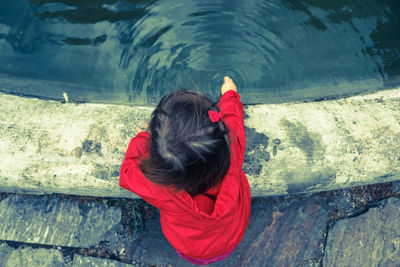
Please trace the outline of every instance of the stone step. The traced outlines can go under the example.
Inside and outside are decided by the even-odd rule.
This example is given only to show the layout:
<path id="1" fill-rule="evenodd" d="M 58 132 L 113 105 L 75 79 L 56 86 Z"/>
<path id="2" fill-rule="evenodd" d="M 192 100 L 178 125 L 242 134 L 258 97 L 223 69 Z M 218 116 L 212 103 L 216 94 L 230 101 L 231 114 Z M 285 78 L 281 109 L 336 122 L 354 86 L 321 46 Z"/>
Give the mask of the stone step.
<path id="1" fill-rule="evenodd" d="M 324 244 L 328 220 L 328 214 L 325 202 L 319 203 L 311 199 L 291 203 L 286 201 L 278 202 L 276 198 L 270 199 L 260 199 L 253 201 L 250 222 L 242 241 L 232 255 L 225 259 L 209 266 L 296 266 L 300 265 L 317 266 L 322 261 Z M 140 262 L 147 264 L 179 266 L 194 266 L 179 257 L 163 235 L 158 218 L 146 222 L 146 226 L 149 230 L 147 234 L 139 243 L 136 249 L 130 257 Z"/>
<path id="2" fill-rule="evenodd" d="M 333 227 L 329 230 L 323 266 L 400 266 L 400 199 L 396 198 L 390 198 L 380 202 L 377 207 L 371 208 L 365 213 L 352 218 L 348 218 L 337 221 Z"/>
<path id="3" fill-rule="evenodd" d="M 369 186 L 324 193 L 290 197 L 256 198 L 252 199 L 252 209 L 250 222 L 242 241 L 232 255 L 220 262 L 210 265 L 213 266 L 321 266 L 323 261 L 329 225 L 332 221 L 344 216 L 356 216 L 365 210 L 370 205 L 374 203 L 382 203 L 378 200 L 391 195 L 400 196 L 397 183 L 392 185 L 384 184 L 375 187 Z M 175 251 L 169 244 L 162 233 L 158 215 L 146 223 L 147 234 L 137 241 L 137 247 L 126 252 L 127 258 L 134 259 L 135 261 L 151 265 L 193 266 L 177 256 Z M 388 217 L 387 219 L 397 224 L 400 217 L 397 213 L 393 213 L 393 217 Z M 339 250 L 345 251 L 354 244 L 350 242 L 340 246 Z M 372 229 L 367 231 L 379 236 L 379 232 L 376 232 Z M 373 266 L 367 264 L 351 265 L 354 266 Z M 351 256 L 346 261 L 352 263 Z M 358 251 L 353 251 L 355 256 Z"/>
<path id="4" fill-rule="evenodd" d="M 72 267 L 136 267 L 141 266 L 138 264 L 128 264 L 113 260 L 99 258 L 91 257 L 86 257 L 75 253 Z"/>
<path id="5" fill-rule="evenodd" d="M 36 248 L 28 247 L 15 249 L 11 247 L 4 243 L 0 244 L 0 267 L 16 267 L 14 266 L 22 267 L 40 266 L 47 267 L 56 267 L 71 266 L 63 258 L 62 253 L 58 250 L 54 249 Z"/>
<path id="6" fill-rule="evenodd" d="M 121 223 L 121 209 L 114 207 L 107 207 L 103 204 L 90 203 L 86 205 L 81 205 L 77 202 L 71 199 L 53 197 L 49 196 L 27 196 L 12 195 L 0 201 L 0 239 L 3 240 L 48 245 L 87 248 L 98 245 L 102 241 L 106 241 L 112 237 L 115 230 Z"/>
<path id="7" fill-rule="evenodd" d="M 179 257 L 163 235 L 159 220 L 159 214 L 145 222 L 145 231 L 139 234 L 132 234 L 123 227 L 121 220 L 121 208 L 116 206 L 108 206 L 99 202 L 91 202 L 79 203 L 75 199 L 52 196 L 11 195 L 0 201 L 0 240 L 44 245 L 49 246 L 60 246 L 61 251 L 70 248 L 77 250 L 81 248 L 95 248 L 99 250 L 104 249 L 116 257 L 126 262 L 134 262 L 146 265 L 164 266 L 169 264 L 173 266 L 192 266 Z M 243 240 L 232 256 L 214 266 L 254 266 L 268 257 L 271 263 L 282 264 L 293 261 L 299 263 L 312 261 L 322 258 L 320 247 L 324 239 L 328 218 L 326 203 L 318 203 L 312 200 L 298 201 L 291 203 L 285 201 L 278 203 L 275 198 L 254 200 L 250 222 Z M 51 262 L 61 254 L 58 250 L 43 248 L 43 250 L 18 250 L 25 258 L 33 260 L 38 253 L 47 253 L 45 257 Z M 101 259 L 75 256 L 74 266 L 101 266 L 105 262 Z M 116 261 L 115 266 L 125 266 Z M 295 246 L 302 249 L 294 250 Z"/>
<path id="8" fill-rule="evenodd" d="M 400 211 L 400 199 L 394 198 L 378 201 L 383 195 L 400 196 L 396 186 L 383 185 L 379 188 L 356 188 L 352 190 L 341 190 L 337 192 L 288 197 L 256 198 L 252 199 L 252 210 L 250 222 L 242 241 L 230 257 L 211 266 L 322 266 L 334 266 L 338 263 L 342 266 L 372 266 L 397 266 L 400 262 L 400 229 L 399 225 Z M 45 196 L 11 195 L 0 200 L 0 266 L 64 266 L 130 266 L 125 264 L 145 266 L 194 266 L 179 257 L 163 235 L 157 212 L 144 221 L 144 228 L 138 227 L 139 232 L 134 232 L 129 225 L 143 215 L 134 216 L 130 214 L 130 221 L 126 221 L 127 209 L 119 204 L 128 200 L 108 201 L 109 205 L 99 200 L 78 199 L 62 196 Z M 329 230 L 328 224 L 342 215 L 355 217 L 338 220 Z M 357 216 L 368 207 L 370 202 L 377 206 Z M 6 245 L 3 241 L 12 242 L 12 247 Z M 40 263 L 29 264 L 35 261 Z"/>
<path id="9" fill-rule="evenodd" d="M 61 251 L 56 249 L 42 248 L 35 248 L 23 246 L 16 248 L 11 247 L 4 243 L 0 243 L 0 267 L 26 267 L 38 266 L 45 267 L 66 267 L 70 266 L 75 267 L 137 267 L 141 265 L 137 264 L 127 264 L 114 260 L 84 256 L 74 253 L 72 261 L 63 256 Z"/>

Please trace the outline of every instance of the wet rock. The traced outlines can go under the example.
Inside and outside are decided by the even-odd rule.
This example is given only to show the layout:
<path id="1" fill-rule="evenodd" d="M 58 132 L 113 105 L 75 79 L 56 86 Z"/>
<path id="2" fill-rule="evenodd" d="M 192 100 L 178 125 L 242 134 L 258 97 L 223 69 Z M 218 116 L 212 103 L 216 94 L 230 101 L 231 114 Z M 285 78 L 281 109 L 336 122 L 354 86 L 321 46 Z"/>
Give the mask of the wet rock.
<path id="1" fill-rule="evenodd" d="M 398 182 L 393 182 L 393 191 L 400 196 L 400 181 L 396 181 Z"/>
<path id="2" fill-rule="evenodd" d="M 127 248 L 125 253 L 128 258 L 136 262 L 139 262 L 151 266 L 194 266 L 178 256 L 175 250 L 169 243 L 165 237 L 162 232 L 160 223 L 159 216 L 158 216 L 146 222 L 146 231 L 141 238 L 134 244 Z"/>
<path id="3" fill-rule="evenodd" d="M 97 142 L 96 144 L 94 141 L 90 140 L 85 140 L 82 144 L 82 150 L 86 153 L 90 153 L 94 152 L 98 154 L 100 156 L 102 156 L 101 149 L 102 146 L 101 143 Z"/>
<path id="4" fill-rule="evenodd" d="M 0 201 L 0 239 L 4 240 L 21 242 L 74 247 L 88 247 L 96 245 L 107 239 L 107 234 L 117 227 L 121 221 L 121 212 L 120 208 L 112 207 L 107 207 L 101 204 L 89 203 L 85 205 L 80 205 L 71 199 L 63 199 L 52 197 L 43 196 L 39 197 L 12 195 Z"/>
<path id="5" fill-rule="evenodd" d="M 270 159 L 270 153 L 266 151 L 268 145 L 269 137 L 263 134 L 258 133 L 255 129 L 251 128 L 245 127 L 246 139 L 246 152 L 244 156 L 243 170 L 248 174 L 253 175 L 260 175 L 263 167 Z"/>
<path id="6" fill-rule="evenodd" d="M 276 156 L 277 154 L 277 148 L 276 144 L 273 148 L 273 156 Z"/>
<path id="7" fill-rule="evenodd" d="M 98 258 L 90 257 L 86 257 L 76 254 L 74 256 L 73 267 L 127 267 L 140 266 L 136 264 L 128 264 L 113 260 Z"/>
<path id="8" fill-rule="evenodd" d="M 329 230 L 327 241 L 325 256 L 323 262 L 325 266 L 399 266 L 400 260 L 400 199 L 394 198 L 381 201 L 377 207 L 371 208 L 365 213 L 352 218 L 348 218 L 337 221 L 333 227 Z"/>
<path id="9" fill-rule="evenodd" d="M 281 140 L 277 138 L 273 140 L 273 143 L 277 145 L 279 145 L 281 142 Z"/>
<path id="10" fill-rule="evenodd" d="M 325 147 L 322 141 L 322 137 L 320 134 L 311 132 L 302 124 L 299 122 L 291 122 L 285 119 L 282 119 L 281 124 L 288 129 L 288 134 L 290 139 L 292 143 L 302 151 L 307 157 L 309 161 L 313 161 L 314 157 L 322 157 L 325 153 Z"/>
<path id="11" fill-rule="evenodd" d="M 315 202 L 311 199 L 295 202 L 286 208 L 281 210 L 271 210 L 269 216 L 261 211 L 260 215 L 252 215 L 251 221 L 249 227 L 250 231 L 254 231 L 258 228 L 260 231 L 245 248 L 239 249 L 238 252 L 243 249 L 242 253 L 240 266 L 303 266 L 307 265 L 318 266 L 323 257 L 323 247 L 328 220 L 328 212 L 324 205 Z M 241 254 L 236 254 L 237 258 Z M 247 244 L 244 241 L 243 245 Z"/>

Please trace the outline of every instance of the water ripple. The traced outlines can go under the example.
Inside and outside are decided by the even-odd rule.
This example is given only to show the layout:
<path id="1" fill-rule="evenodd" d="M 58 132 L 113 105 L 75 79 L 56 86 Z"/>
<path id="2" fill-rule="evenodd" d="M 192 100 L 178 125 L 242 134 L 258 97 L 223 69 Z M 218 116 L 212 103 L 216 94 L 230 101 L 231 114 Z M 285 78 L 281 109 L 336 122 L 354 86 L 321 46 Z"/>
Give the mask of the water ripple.
<path id="1" fill-rule="evenodd" d="M 0 73 L 12 76 L 77 84 L 94 89 L 91 93 L 80 92 L 70 93 L 72 99 L 86 98 L 87 94 L 101 101 L 155 104 L 166 93 L 175 89 L 186 88 L 200 91 L 217 99 L 223 76 L 230 75 L 236 83 L 246 103 L 276 102 L 383 89 L 400 83 L 400 20 L 400 2 L 393 0 L 382 2 L 377 0 L 331 1 L 293 0 L 248 1 L 208 0 L 109 0 L 105 1 L 51 0 L 8 0 L 0 2 L 0 57 L 3 63 L 0 67 Z M 41 86 L 38 94 L 59 94 Z"/>

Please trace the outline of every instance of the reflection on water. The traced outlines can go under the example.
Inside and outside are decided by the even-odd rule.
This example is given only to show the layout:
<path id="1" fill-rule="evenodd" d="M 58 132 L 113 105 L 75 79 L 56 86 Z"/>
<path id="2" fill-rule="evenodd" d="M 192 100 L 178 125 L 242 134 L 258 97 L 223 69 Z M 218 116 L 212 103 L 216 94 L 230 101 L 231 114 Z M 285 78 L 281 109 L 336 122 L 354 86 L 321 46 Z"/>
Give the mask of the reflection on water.
<path id="1" fill-rule="evenodd" d="M 193 0 L 119 0 L 5 0 L 0 3 L 0 89 L 4 91 L 21 92 L 26 94 L 60 98 L 65 90 L 72 100 L 146 104 L 157 102 L 166 92 L 184 87 L 199 90 L 214 97 L 218 95 L 222 77 L 227 73 L 238 83 L 243 101 L 247 103 L 265 103 L 335 96 L 382 89 L 400 85 L 400 2 L 396 0 L 278 0 L 263 1 Z"/>

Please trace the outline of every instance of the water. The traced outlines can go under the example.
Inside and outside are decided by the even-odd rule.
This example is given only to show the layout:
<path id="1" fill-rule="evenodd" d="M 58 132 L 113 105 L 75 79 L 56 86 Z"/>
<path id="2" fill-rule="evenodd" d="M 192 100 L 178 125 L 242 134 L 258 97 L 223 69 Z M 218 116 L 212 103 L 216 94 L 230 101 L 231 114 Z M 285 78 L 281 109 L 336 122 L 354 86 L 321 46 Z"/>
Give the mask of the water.
<path id="1" fill-rule="evenodd" d="M 63 92 L 67 92 L 71 100 L 139 104 L 154 104 L 166 93 L 174 89 L 186 88 L 198 90 L 214 98 L 218 97 L 223 75 L 230 75 L 238 85 L 243 102 L 250 104 L 259 103 L 271 103 L 338 96 L 391 88 L 400 84 L 400 1 L 396 0 L 230 0 L 145 0 L 59 0 L 1 0 L 0 8 L 0 90 L 10 92 L 61 99 Z"/>

